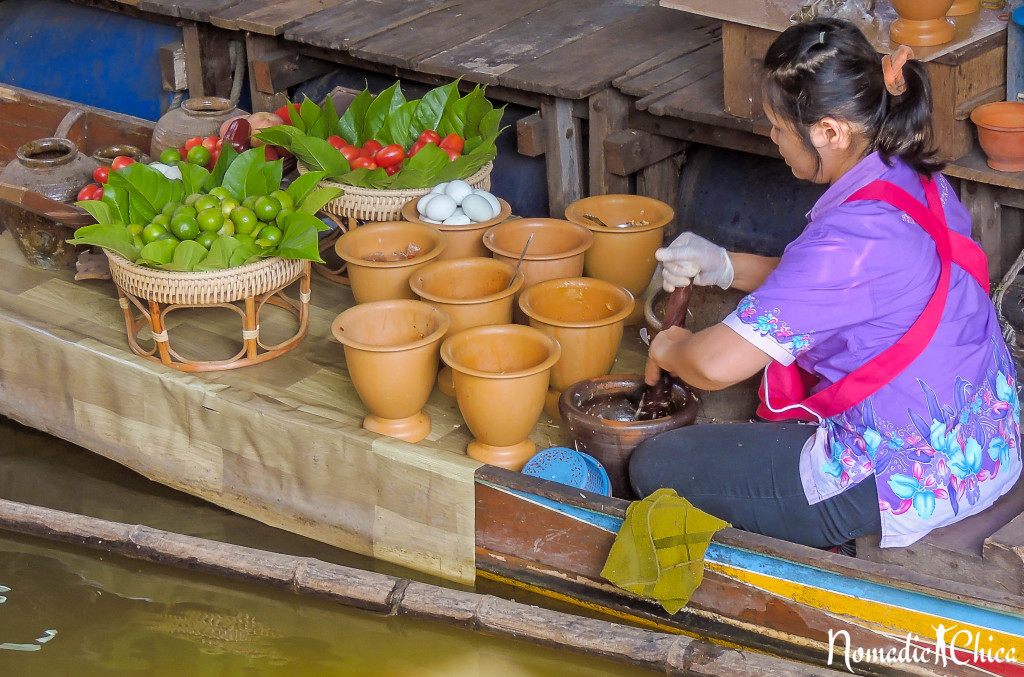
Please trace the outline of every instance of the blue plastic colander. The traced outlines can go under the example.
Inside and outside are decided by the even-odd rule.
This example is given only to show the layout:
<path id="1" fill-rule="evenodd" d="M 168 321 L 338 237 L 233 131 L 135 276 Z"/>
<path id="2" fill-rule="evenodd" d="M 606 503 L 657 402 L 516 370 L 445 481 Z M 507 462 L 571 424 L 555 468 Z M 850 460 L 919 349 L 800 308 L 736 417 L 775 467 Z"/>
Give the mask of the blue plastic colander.
<path id="1" fill-rule="evenodd" d="M 523 474 L 549 480 L 607 496 L 611 493 L 610 479 L 607 472 L 597 460 L 587 454 L 565 447 L 552 447 L 536 453 L 521 470 Z"/>

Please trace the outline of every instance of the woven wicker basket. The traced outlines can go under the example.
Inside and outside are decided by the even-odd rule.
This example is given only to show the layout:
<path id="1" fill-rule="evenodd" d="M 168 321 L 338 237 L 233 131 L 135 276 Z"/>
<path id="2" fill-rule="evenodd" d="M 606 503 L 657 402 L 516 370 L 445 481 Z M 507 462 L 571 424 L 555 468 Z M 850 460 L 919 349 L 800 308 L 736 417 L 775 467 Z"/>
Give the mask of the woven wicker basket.
<path id="1" fill-rule="evenodd" d="M 113 251 L 104 249 L 110 264 L 111 277 L 120 289 L 137 297 L 158 303 L 192 305 L 206 305 L 232 302 L 282 288 L 299 277 L 306 267 L 307 261 L 273 257 L 249 264 L 220 270 L 196 272 L 180 272 L 159 270 L 137 265 Z"/>
<path id="2" fill-rule="evenodd" d="M 327 204 L 324 210 L 344 218 L 353 218 L 368 221 L 386 221 L 401 220 L 401 207 L 412 199 L 427 194 L 431 187 L 417 189 L 385 190 L 358 187 L 326 180 L 319 182 L 324 186 L 340 188 L 344 194 Z M 494 163 L 489 162 L 465 181 L 475 189 L 490 190 L 490 174 Z M 300 162 L 297 164 L 300 175 L 310 170 Z"/>

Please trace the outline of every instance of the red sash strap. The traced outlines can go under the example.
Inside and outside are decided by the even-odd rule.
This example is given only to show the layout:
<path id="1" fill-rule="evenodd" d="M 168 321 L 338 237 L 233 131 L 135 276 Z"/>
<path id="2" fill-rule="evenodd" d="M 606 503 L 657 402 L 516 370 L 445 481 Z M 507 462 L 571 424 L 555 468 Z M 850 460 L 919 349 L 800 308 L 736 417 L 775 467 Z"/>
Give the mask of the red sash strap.
<path id="1" fill-rule="evenodd" d="M 935 242 L 940 261 L 940 273 L 938 283 L 922 314 L 896 343 L 845 377 L 812 395 L 807 395 L 817 379 L 793 364 L 785 366 L 773 361 L 766 370 L 760 391 L 762 402 L 758 409 L 759 416 L 768 420 L 796 419 L 809 421 L 834 416 L 854 406 L 873 394 L 910 365 L 926 349 L 938 326 L 948 298 L 952 263 L 956 263 L 970 273 L 988 294 L 989 288 L 987 259 L 983 251 L 971 238 L 949 231 L 935 181 L 921 178 L 928 204 L 927 208 L 904 190 L 889 182 L 875 181 L 855 192 L 846 200 L 879 200 L 892 205 L 906 213 L 927 231 Z"/>

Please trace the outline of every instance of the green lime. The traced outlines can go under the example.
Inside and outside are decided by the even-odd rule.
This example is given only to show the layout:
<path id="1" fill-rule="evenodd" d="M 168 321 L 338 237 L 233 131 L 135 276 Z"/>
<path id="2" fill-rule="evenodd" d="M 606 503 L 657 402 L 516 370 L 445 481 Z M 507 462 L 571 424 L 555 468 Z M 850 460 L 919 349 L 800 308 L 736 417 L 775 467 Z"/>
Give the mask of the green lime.
<path id="1" fill-rule="evenodd" d="M 133 238 L 133 243 L 135 247 L 142 248 L 146 244 L 141 235 L 134 235 Z"/>
<path id="2" fill-rule="evenodd" d="M 171 217 L 170 215 L 161 213 L 153 217 L 150 223 L 157 223 L 166 226 L 170 224 Z"/>
<path id="3" fill-rule="evenodd" d="M 193 206 L 198 212 L 207 209 L 217 207 L 219 208 L 221 200 L 215 196 L 211 195 L 204 195 L 196 200 Z"/>
<path id="4" fill-rule="evenodd" d="M 258 226 L 258 219 L 255 213 L 251 209 L 241 206 L 234 209 L 230 215 L 230 220 L 236 228 L 237 232 L 248 234 Z"/>
<path id="5" fill-rule="evenodd" d="M 170 201 L 165 204 L 161 210 L 161 214 L 171 215 L 182 203 L 174 201 Z"/>
<path id="6" fill-rule="evenodd" d="M 221 227 L 225 220 L 219 208 L 209 208 L 201 211 L 196 216 L 196 220 L 200 229 L 205 232 L 215 232 Z"/>
<path id="7" fill-rule="evenodd" d="M 216 231 L 217 235 L 223 236 L 225 235 L 230 236 L 236 234 L 235 225 L 230 219 L 223 222 L 222 226 Z"/>
<path id="8" fill-rule="evenodd" d="M 181 207 L 171 216 L 170 223 L 172 226 L 183 220 L 195 220 L 197 213 L 195 209 L 190 207 Z"/>
<path id="9" fill-rule="evenodd" d="M 203 197 L 203 193 L 192 193 L 184 198 L 183 204 L 187 206 L 193 206 L 196 201 L 202 197 Z"/>
<path id="10" fill-rule="evenodd" d="M 175 223 L 172 223 L 170 231 L 180 240 L 193 239 L 200 233 L 200 225 L 194 217 L 189 219 L 183 219 Z"/>
<path id="11" fill-rule="evenodd" d="M 167 228 L 159 224 L 148 224 L 143 230 L 141 234 L 143 241 L 147 244 L 162 238 L 160 236 L 164 234 L 169 234 Z"/>
<path id="12" fill-rule="evenodd" d="M 278 189 L 269 194 L 270 196 L 278 201 L 282 208 L 294 208 L 294 201 L 291 195 L 284 190 Z"/>
<path id="13" fill-rule="evenodd" d="M 279 212 L 275 220 L 276 225 L 284 230 L 286 218 L 297 211 L 290 207 L 283 207 Z"/>
<path id="14" fill-rule="evenodd" d="M 261 221 L 270 222 L 274 220 L 281 209 L 281 203 L 274 198 L 269 196 L 261 196 L 256 201 L 253 207 L 253 211 Z"/>
<path id="15" fill-rule="evenodd" d="M 174 148 L 168 148 L 161 152 L 159 157 L 159 161 L 164 164 L 171 165 L 182 160 L 182 158 L 178 150 Z"/>
<path id="16" fill-rule="evenodd" d="M 166 240 L 168 239 L 177 241 L 177 238 L 170 232 L 166 231 L 158 235 L 156 239 L 157 241 L 162 240 Z"/>
<path id="17" fill-rule="evenodd" d="M 272 225 L 267 225 L 262 228 L 259 233 L 259 237 L 256 242 L 260 247 L 270 248 L 276 246 L 279 242 L 283 234 L 282 230 L 276 226 Z"/>
<path id="18" fill-rule="evenodd" d="M 213 231 L 202 231 L 194 240 L 209 250 L 213 243 L 219 237 L 217 233 Z"/>
<path id="19" fill-rule="evenodd" d="M 133 236 L 141 235 L 145 227 L 136 223 L 132 223 L 127 226 L 128 233 Z"/>
<path id="20" fill-rule="evenodd" d="M 197 165 L 205 168 L 209 163 L 212 157 L 210 152 L 205 146 L 197 145 L 187 151 L 187 161 L 191 164 Z"/>
<path id="21" fill-rule="evenodd" d="M 220 204 L 220 209 L 224 217 L 227 218 L 234 209 L 240 206 L 239 201 L 231 197 L 229 197 L 222 200 Z"/>
<path id="22" fill-rule="evenodd" d="M 208 194 L 216 197 L 222 201 L 229 198 L 233 198 L 229 190 L 222 186 L 217 186 L 210 189 Z"/>
<path id="23" fill-rule="evenodd" d="M 242 200 L 241 205 L 247 208 L 252 209 L 256 201 L 262 196 L 254 195 L 249 195 Z"/>

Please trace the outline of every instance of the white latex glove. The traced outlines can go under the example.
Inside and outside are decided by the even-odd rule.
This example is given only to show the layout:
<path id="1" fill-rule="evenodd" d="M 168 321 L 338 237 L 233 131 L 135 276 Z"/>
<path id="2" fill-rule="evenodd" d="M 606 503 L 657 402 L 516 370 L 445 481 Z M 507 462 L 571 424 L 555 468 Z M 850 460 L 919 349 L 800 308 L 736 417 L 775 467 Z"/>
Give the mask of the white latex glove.
<path id="1" fill-rule="evenodd" d="M 656 259 L 662 263 L 662 274 L 663 288 L 669 293 L 677 287 L 685 287 L 692 283 L 701 286 L 717 285 L 726 290 L 733 284 L 734 270 L 726 249 L 707 240 L 691 232 L 683 232 L 668 247 L 660 248 L 656 251 Z"/>

